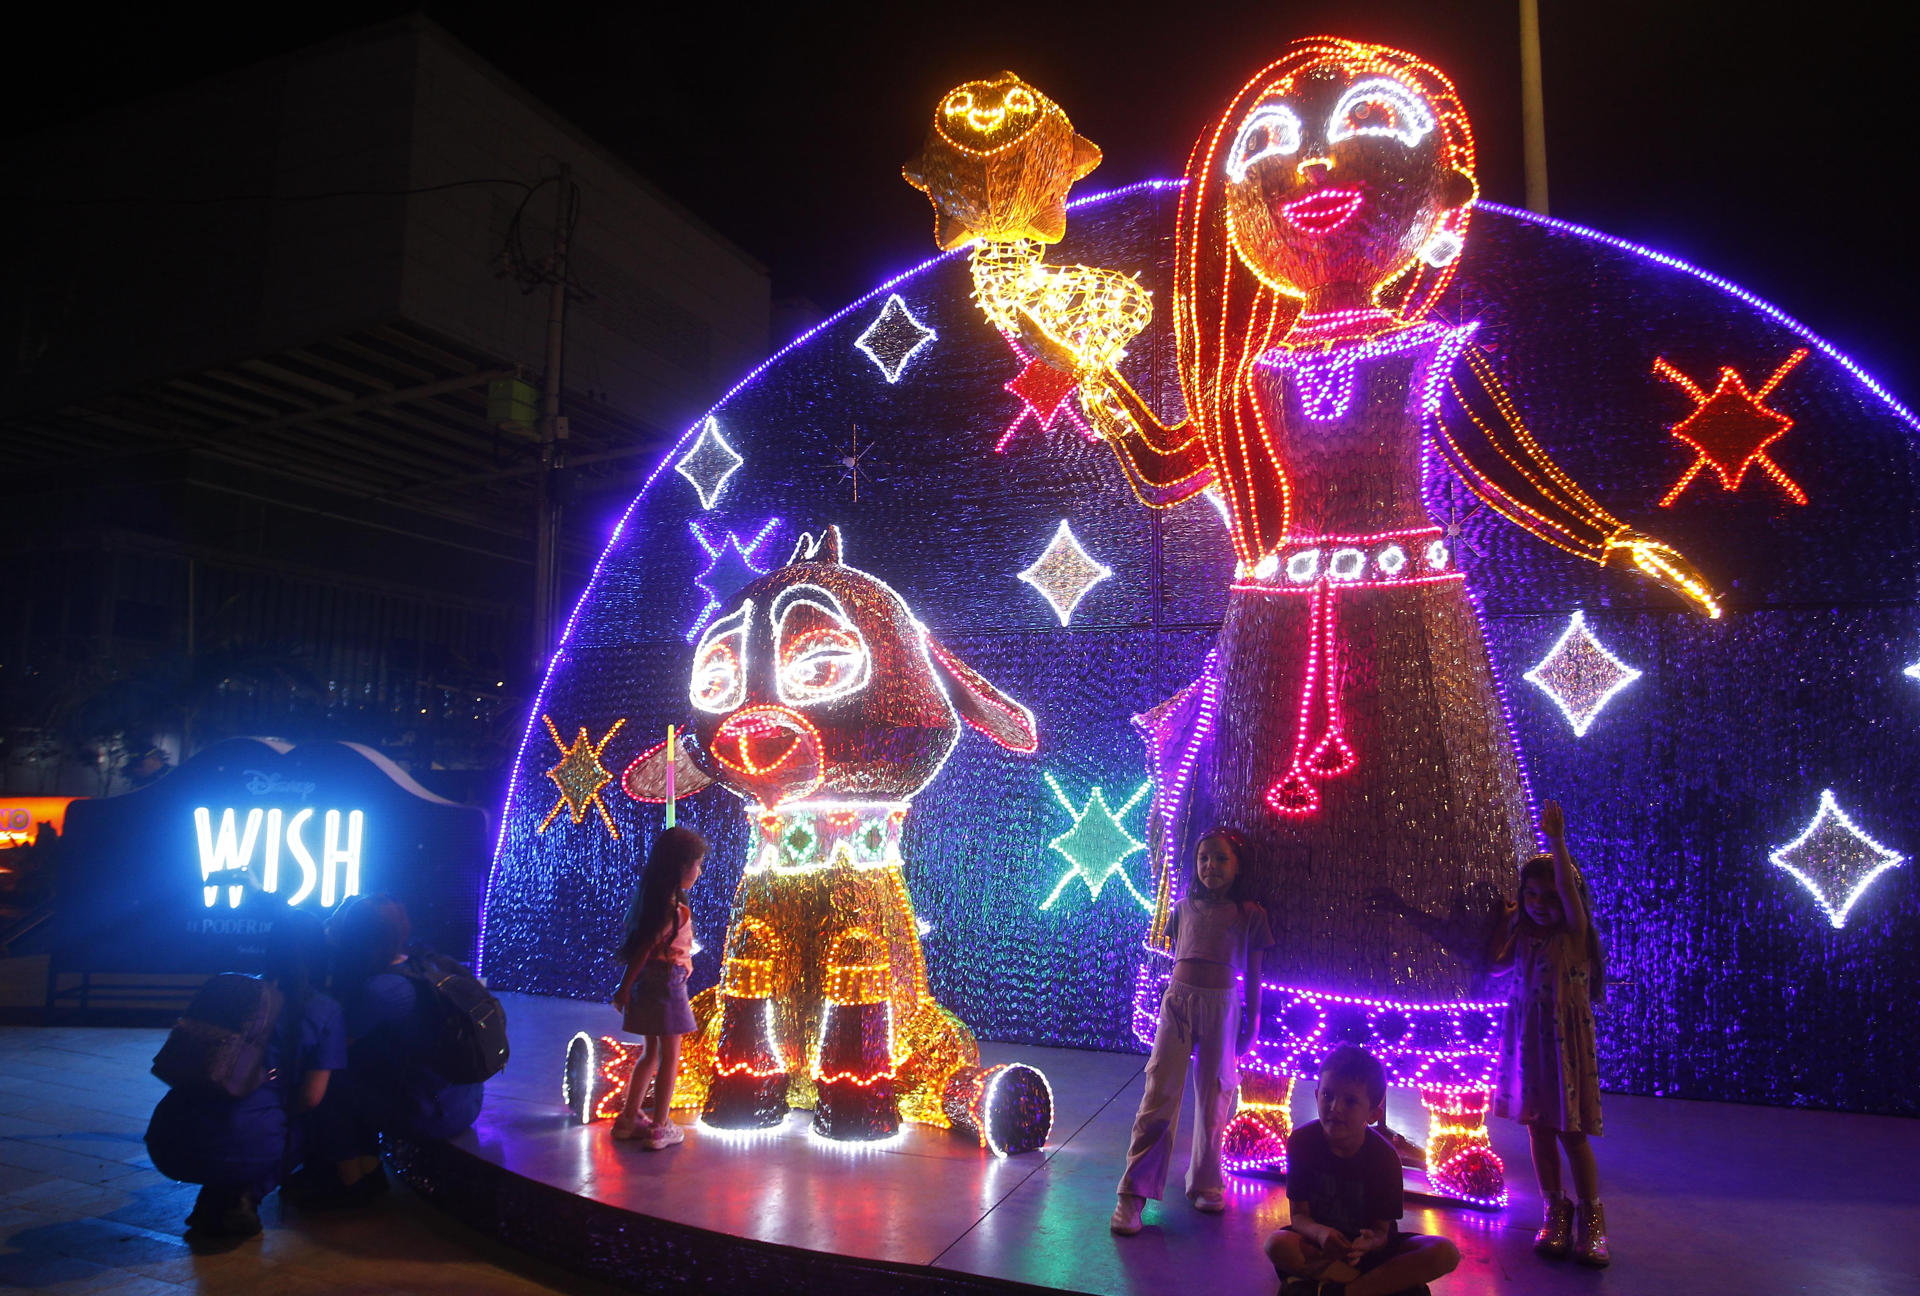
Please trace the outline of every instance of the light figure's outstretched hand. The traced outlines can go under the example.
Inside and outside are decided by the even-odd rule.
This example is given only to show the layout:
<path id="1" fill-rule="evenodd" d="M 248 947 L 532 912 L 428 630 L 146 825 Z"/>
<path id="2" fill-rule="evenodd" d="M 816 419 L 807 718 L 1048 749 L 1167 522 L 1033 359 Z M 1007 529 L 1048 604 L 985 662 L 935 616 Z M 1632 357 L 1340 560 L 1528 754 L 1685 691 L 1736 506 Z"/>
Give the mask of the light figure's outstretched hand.
<path id="1" fill-rule="evenodd" d="M 1677 551 L 1663 543 L 1641 534 L 1624 529 L 1607 540 L 1602 565 L 1607 565 L 1623 555 L 1643 575 L 1686 599 L 1696 611 L 1711 619 L 1720 619 L 1722 610 L 1704 577 Z"/>

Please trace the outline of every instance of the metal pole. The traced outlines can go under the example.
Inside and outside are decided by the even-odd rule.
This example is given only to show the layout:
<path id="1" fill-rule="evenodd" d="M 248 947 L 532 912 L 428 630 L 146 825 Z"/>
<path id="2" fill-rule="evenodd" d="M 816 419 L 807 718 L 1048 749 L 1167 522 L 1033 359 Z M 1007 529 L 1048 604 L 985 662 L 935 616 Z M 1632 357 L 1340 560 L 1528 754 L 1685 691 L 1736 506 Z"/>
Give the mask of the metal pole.
<path id="1" fill-rule="evenodd" d="M 1520 22 L 1525 198 L 1527 209 L 1543 215 L 1548 214 L 1548 190 L 1538 0 L 1520 0 Z"/>
<path id="2" fill-rule="evenodd" d="M 536 675 L 543 670 L 552 647 L 556 568 L 557 505 L 554 496 L 554 474 L 559 462 L 559 413 L 563 363 L 569 229 L 573 207 L 570 165 L 562 163 L 558 176 L 554 247 L 550 272 L 552 282 L 547 333 L 547 351 L 539 432 L 540 471 L 537 475 L 536 498 L 532 666 Z"/>

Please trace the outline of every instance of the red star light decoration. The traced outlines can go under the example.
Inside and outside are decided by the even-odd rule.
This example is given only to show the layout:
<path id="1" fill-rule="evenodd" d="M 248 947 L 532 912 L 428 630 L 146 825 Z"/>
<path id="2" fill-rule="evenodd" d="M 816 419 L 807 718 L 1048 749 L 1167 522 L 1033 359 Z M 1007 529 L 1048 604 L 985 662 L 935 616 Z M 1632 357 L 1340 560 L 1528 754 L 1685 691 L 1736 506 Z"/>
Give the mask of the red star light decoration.
<path id="1" fill-rule="evenodd" d="M 1696 408 L 1669 431 L 1697 452 L 1696 458 L 1658 504 L 1669 507 L 1704 468 L 1711 468 L 1726 491 L 1737 491 L 1748 469 L 1757 465 L 1782 488 L 1793 501 L 1804 506 L 1809 500 L 1795 482 L 1768 456 L 1767 449 L 1793 426 L 1794 420 L 1764 403 L 1783 378 L 1810 353 L 1802 346 L 1785 358 L 1756 392 L 1750 392 L 1741 376 L 1731 366 L 1722 366 L 1717 387 L 1709 394 L 1663 357 L 1656 358 L 1653 372 L 1679 385 L 1696 403 Z"/>
<path id="2" fill-rule="evenodd" d="M 1077 384 L 1074 377 L 1036 359 L 1029 362 L 1018 376 L 1004 384 L 1004 389 L 1020 398 L 1024 405 L 1023 415 L 1031 415 L 1042 430 L 1050 428 L 1067 396 Z"/>

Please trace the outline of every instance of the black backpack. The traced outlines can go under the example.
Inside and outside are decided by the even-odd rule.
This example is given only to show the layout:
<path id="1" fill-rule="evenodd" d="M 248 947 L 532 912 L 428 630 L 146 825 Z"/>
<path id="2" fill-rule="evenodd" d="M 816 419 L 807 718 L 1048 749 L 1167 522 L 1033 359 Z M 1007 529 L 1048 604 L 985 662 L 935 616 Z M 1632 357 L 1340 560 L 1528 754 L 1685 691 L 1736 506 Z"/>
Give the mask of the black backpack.
<path id="1" fill-rule="evenodd" d="M 268 1043 L 282 1010 L 282 995 L 276 984 L 251 976 L 225 972 L 209 979 L 193 997 L 184 1016 L 177 1020 L 151 1066 L 152 1073 L 171 1088 L 197 1097 L 235 1099 L 248 1096 L 270 1077 L 265 1063 Z"/>
<path id="2" fill-rule="evenodd" d="M 445 1081 L 464 1084 L 483 1081 L 502 1071 L 509 1058 L 509 1045 L 503 1006 L 465 966 L 450 957 L 426 951 L 409 958 L 402 971 L 421 986 L 428 1003 L 432 1036 L 420 1058 Z"/>

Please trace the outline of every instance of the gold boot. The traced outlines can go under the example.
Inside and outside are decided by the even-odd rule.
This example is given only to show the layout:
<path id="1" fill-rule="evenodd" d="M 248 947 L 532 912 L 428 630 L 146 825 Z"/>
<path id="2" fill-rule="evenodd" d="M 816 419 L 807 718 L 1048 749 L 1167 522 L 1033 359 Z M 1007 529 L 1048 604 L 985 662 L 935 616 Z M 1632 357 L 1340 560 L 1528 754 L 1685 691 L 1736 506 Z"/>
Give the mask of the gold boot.
<path id="1" fill-rule="evenodd" d="M 1533 1245 L 1536 1254 L 1549 1259 L 1565 1259 L 1570 1251 L 1575 1212 L 1574 1204 L 1562 1195 L 1547 1200 L 1543 1224 L 1536 1234 Z"/>
<path id="2" fill-rule="evenodd" d="M 1580 1203 L 1575 1216 L 1575 1232 L 1574 1255 L 1578 1263 L 1601 1269 L 1611 1264 L 1603 1204 L 1597 1201 Z"/>

